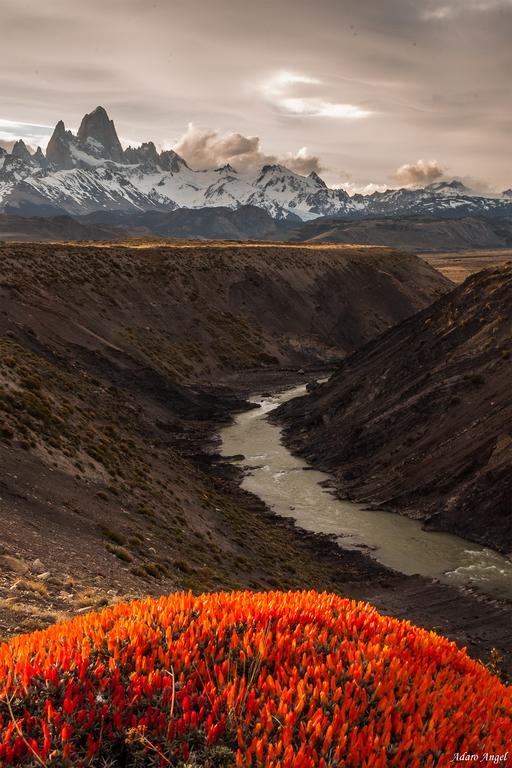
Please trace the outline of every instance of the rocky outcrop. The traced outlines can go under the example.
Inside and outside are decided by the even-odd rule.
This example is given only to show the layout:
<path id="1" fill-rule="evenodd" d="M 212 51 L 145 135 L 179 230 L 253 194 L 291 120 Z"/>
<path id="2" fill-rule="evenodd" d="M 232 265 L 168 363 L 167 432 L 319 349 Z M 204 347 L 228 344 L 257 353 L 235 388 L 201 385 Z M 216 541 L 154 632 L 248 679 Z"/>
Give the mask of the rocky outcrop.
<path id="1" fill-rule="evenodd" d="M 32 157 L 33 162 L 37 163 L 40 167 L 44 169 L 48 166 L 48 162 L 40 146 L 38 146 L 35 153 Z"/>

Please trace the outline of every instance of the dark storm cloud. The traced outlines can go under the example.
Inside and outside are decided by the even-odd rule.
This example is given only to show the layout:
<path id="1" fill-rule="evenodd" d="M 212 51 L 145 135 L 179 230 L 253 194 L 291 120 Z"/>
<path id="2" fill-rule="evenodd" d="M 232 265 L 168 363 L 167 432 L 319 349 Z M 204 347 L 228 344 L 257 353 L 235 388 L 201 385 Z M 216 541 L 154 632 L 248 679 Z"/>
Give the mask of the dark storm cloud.
<path id="1" fill-rule="evenodd" d="M 0 80 L 0 138 L 9 139 L 1 119 L 46 126 L 63 118 L 68 126 L 76 127 L 83 113 L 100 103 L 106 106 L 126 141 L 153 139 L 164 147 L 187 141 L 194 155 L 188 123 L 194 123 L 196 134 L 214 135 L 212 161 L 231 156 L 223 143 L 230 136 L 257 143 L 245 153 L 245 163 L 268 157 L 282 159 L 302 156 L 328 168 L 327 179 L 332 182 L 348 178 L 361 184 L 390 182 L 397 167 L 416 164 L 420 158 L 432 158 L 450 174 L 485 178 L 498 187 L 511 186 L 512 168 L 509 159 L 512 118 L 510 75 L 512 68 L 512 0 L 318 0 L 259 0 L 87 0 L 3 0 Z"/>

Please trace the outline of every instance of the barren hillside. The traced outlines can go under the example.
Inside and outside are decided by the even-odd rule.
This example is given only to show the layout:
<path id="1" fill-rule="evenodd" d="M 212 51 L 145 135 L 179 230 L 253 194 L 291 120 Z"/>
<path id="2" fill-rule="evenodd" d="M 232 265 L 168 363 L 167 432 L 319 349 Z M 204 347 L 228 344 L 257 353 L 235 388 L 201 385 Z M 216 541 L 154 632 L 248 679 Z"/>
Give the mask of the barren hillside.
<path id="1" fill-rule="evenodd" d="M 510 394 L 512 347 L 511 338 L 512 268 L 503 268 L 477 273 L 451 293 L 441 298 L 431 307 L 385 333 L 346 359 L 332 378 L 309 397 L 292 401 L 281 408 L 279 416 L 285 422 L 287 441 L 314 464 L 333 472 L 341 495 L 378 504 L 420 518 L 431 528 L 451 531 L 510 553 L 512 546 L 512 410 Z"/>

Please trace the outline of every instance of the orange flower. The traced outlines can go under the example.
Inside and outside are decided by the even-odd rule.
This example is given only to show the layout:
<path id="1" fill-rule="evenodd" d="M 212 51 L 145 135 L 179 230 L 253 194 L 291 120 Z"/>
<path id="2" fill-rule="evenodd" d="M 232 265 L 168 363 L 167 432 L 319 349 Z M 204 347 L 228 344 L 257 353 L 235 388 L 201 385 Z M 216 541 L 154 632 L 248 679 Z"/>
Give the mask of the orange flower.
<path id="1" fill-rule="evenodd" d="M 193 754 L 208 760 L 220 744 L 229 751 L 233 765 L 260 768 L 389 768 L 448 767 L 455 752 L 479 755 L 484 766 L 487 755 L 506 755 L 512 743 L 512 691 L 447 639 L 380 614 L 371 606 L 316 592 L 272 593 L 233 592 L 194 596 L 182 593 L 113 607 L 98 614 L 92 613 L 32 635 L 19 636 L 0 647 L 0 766 L 31 766 L 37 753 L 49 765 L 100 765 L 113 760 L 121 742 L 127 755 L 140 763 L 141 749 L 147 766 L 180 765 Z M 512 765 L 505 756 L 499 765 Z"/>

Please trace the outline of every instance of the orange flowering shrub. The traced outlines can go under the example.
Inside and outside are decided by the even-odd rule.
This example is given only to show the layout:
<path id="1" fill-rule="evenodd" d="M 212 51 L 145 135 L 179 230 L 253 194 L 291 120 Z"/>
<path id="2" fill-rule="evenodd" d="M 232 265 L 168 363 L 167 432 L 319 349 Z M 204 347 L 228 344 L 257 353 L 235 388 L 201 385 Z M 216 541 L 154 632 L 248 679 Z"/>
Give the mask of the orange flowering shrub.
<path id="1" fill-rule="evenodd" d="M 31 634 L 17 637 L 0 647 L 0 765 L 109 766 L 257 766 L 271 768 L 429 766 L 449 766 L 455 753 L 479 754 L 481 765 L 493 765 L 490 755 L 503 755 L 512 748 L 512 691 L 448 640 L 405 623 L 379 614 L 373 607 L 327 594 L 234 592 L 194 596 L 182 593 L 118 606 Z"/>

